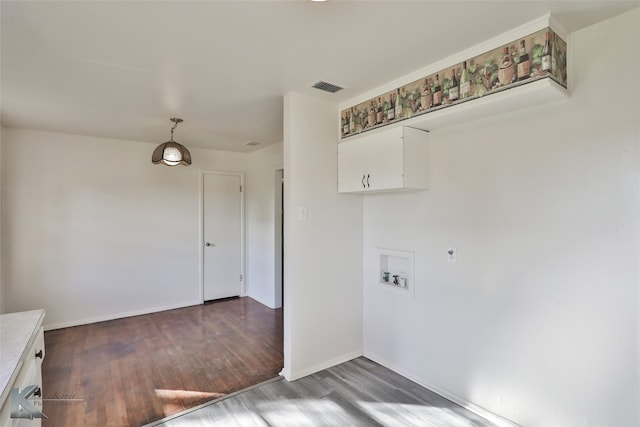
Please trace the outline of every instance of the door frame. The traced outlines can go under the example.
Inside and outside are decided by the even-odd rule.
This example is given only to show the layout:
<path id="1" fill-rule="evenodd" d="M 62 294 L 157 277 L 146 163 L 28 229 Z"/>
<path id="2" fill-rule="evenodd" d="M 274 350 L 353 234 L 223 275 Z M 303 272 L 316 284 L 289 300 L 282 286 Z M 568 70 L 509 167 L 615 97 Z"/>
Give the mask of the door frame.
<path id="1" fill-rule="evenodd" d="M 240 184 L 241 188 L 240 195 L 240 271 L 242 278 L 240 285 L 240 296 L 246 296 L 245 250 L 245 176 L 244 172 L 207 170 L 200 170 L 199 173 L 199 265 L 200 299 L 200 303 L 204 304 L 204 210 L 204 179 L 206 175 L 214 175 L 237 176 L 240 178 Z"/>
<path id="2" fill-rule="evenodd" d="M 274 308 L 282 308 L 284 297 L 284 205 L 284 187 L 285 183 L 284 168 L 279 168 L 274 171 L 274 265 L 274 287 L 273 291 L 274 299 Z"/>

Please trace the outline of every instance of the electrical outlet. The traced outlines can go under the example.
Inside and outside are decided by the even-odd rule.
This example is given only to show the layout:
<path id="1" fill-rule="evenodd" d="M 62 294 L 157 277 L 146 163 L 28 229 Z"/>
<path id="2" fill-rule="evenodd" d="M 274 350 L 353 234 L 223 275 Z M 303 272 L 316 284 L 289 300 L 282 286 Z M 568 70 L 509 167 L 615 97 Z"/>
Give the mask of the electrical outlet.
<path id="1" fill-rule="evenodd" d="M 447 258 L 449 262 L 454 263 L 457 261 L 457 249 L 454 247 L 449 247 L 447 250 Z"/>

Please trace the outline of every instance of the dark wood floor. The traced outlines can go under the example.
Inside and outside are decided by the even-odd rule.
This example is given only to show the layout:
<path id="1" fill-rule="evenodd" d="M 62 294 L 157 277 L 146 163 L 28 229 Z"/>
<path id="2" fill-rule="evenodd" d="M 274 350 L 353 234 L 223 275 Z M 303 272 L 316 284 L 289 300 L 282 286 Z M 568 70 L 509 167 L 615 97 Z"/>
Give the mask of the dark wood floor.
<path id="1" fill-rule="evenodd" d="M 272 310 L 249 298 L 245 297 L 146 315 L 45 332 L 46 356 L 43 363 L 43 412 L 49 417 L 42 422 L 43 427 L 99 426 L 103 427 L 140 426 L 277 376 L 283 365 L 282 310 Z"/>
<path id="2" fill-rule="evenodd" d="M 384 367 L 365 358 L 361 357 L 292 382 L 281 379 L 267 383 L 167 420 L 152 423 L 147 427 L 208 427 L 213 426 L 236 427 L 298 427 L 302 426 L 327 427 L 498 427 L 494 423 L 473 413 Z"/>

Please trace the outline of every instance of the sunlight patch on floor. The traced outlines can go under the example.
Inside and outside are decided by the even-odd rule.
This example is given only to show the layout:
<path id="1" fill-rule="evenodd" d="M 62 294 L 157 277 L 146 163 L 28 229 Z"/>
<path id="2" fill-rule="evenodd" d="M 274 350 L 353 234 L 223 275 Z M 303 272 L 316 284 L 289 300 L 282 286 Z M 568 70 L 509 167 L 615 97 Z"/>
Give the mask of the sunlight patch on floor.
<path id="1" fill-rule="evenodd" d="M 215 417 L 206 418 L 206 425 L 213 427 L 269 427 L 269 425 L 258 415 L 248 410 L 246 413 L 238 414 L 238 413 L 223 415 L 216 413 Z M 169 422 L 170 427 L 192 427 L 195 421 L 187 417 L 183 417 L 181 418 L 174 419 Z M 201 420 L 197 425 L 203 425 Z"/>
<path id="2" fill-rule="evenodd" d="M 461 420 L 459 415 L 449 408 L 445 408 L 423 405 L 396 403 L 389 403 L 385 402 L 381 403 L 365 402 L 360 401 L 356 403 L 365 413 L 384 426 L 393 427 L 421 426 L 422 427 L 434 426 L 463 427 L 473 427 L 474 423 L 468 420 Z"/>
<path id="3" fill-rule="evenodd" d="M 162 403 L 164 415 L 169 416 L 211 400 L 216 399 L 225 395 L 224 393 L 206 392 L 183 390 L 155 389 L 155 393 Z"/>
<path id="4" fill-rule="evenodd" d="M 325 425 L 322 420 L 329 420 L 335 425 L 341 425 L 346 426 L 358 424 L 357 419 L 352 416 L 336 403 L 328 400 L 320 399 L 298 399 L 294 401 L 276 401 L 260 403 L 257 407 L 259 411 L 269 424 L 280 427 L 314 427 L 320 425 Z M 335 423 L 339 420 L 339 424 Z"/>
<path id="5" fill-rule="evenodd" d="M 327 397 L 302 399 L 285 399 L 272 396 L 274 400 L 256 402 L 251 399 L 245 400 L 241 398 L 220 401 L 213 405 L 205 406 L 192 413 L 169 420 L 166 425 L 173 427 L 189 427 L 195 424 L 200 425 L 228 427 L 267 427 L 271 426 L 284 427 L 349 426 L 361 426 L 374 424 L 389 427 L 475 427 L 480 424 L 463 417 L 455 407 L 441 407 L 437 406 L 389 402 L 350 401 L 345 403 L 345 407 L 341 406 L 340 401 L 334 401 Z"/>

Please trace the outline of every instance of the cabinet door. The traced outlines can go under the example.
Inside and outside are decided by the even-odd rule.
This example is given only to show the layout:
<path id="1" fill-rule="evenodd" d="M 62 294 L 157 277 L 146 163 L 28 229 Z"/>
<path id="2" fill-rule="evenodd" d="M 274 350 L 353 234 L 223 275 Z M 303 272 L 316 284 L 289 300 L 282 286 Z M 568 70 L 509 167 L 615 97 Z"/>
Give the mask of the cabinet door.
<path id="1" fill-rule="evenodd" d="M 428 158 L 428 133 L 422 130 L 406 127 L 405 126 L 403 143 L 404 147 L 404 180 L 403 184 L 405 189 L 427 189 L 429 185 Z"/>
<path id="2" fill-rule="evenodd" d="M 338 192 L 359 192 L 378 191 L 392 189 L 398 189 L 403 187 L 403 149 L 402 128 L 396 128 L 378 132 L 353 140 L 338 144 Z"/>
<path id="3" fill-rule="evenodd" d="M 338 192 L 358 192 L 366 190 L 366 159 L 362 158 L 366 151 L 362 149 L 361 140 L 357 140 L 338 144 Z"/>
<path id="4" fill-rule="evenodd" d="M 338 192 L 343 193 L 385 191 L 396 190 L 415 190 L 428 188 L 428 133 L 424 131 L 407 127 L 396 127 L 375 132 L 353 139 L 338 144 Z"/>
<path id="5" fill-rule="evenodd" d="M 378 191 L 392 189 L 398 189 L 403 187 L 403 174 L 404 166 L 403 151 L 402 128 L 389 129 L 390 130 L 372 135 L 366 141 L 366 145 L 361 148 L 366 151 L 367 171 L 367 176 L 368 180 L 367 191 Z"/>

